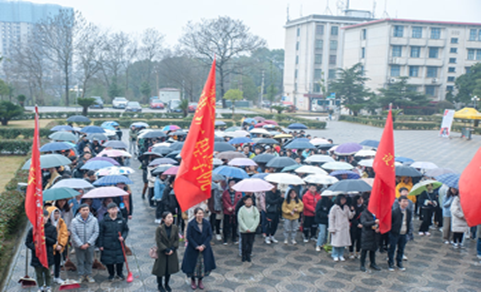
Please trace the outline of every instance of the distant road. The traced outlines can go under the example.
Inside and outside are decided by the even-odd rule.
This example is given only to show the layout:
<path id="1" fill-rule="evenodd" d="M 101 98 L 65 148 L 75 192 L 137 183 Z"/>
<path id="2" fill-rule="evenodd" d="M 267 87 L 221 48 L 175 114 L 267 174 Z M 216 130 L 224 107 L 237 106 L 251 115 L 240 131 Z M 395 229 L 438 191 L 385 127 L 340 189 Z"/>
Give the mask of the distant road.
<path id="1" fill-rule="evenodd" d="M 81 113 L 82 109 L 81 107 L 72 107 L 40 106 L 39 111 L 40 113 L 49 112 L 71 112 L 69 111 Z M 89 112 L 125 112 L 121 109 L 105 108 L 103 109 L 89 109 Z M 167 110 L 152 109 L 148 108 L 144 108 L 141 110 L 145 113 L 165 113 Z M 235 113 L 246 114 L 250 114 L 255 112 L 253 112 L 240 109 L 235 109 Z M 217 112 L 222 114 L 227 113 L 231 113 L 231 109 L 217 109 Z M 27 106 L 26 109 L 29 110 L 33 110 L 33 106 Z"/>

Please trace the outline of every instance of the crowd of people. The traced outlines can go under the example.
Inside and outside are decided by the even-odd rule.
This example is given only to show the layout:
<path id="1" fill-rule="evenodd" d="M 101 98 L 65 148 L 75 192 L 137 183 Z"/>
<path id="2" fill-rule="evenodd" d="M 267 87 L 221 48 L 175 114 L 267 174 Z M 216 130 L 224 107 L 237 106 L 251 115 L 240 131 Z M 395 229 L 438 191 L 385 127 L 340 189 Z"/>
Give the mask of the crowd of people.
<path id="1" fill-rule="evenodd" d="M 404 253 L 406 244 L 415 237 L 414 222 L 418 217 L 421 222 L 417 236 L 430 236 L 431 232 L 442 232 L 444 244 L 452 244 L 453 248 L 464 248 L 465 234 L 478 239 L 477 252 L 481 259 L 481 227 L 469 228 L 464 218 L 457 188 L 435 182 L 422 168 L 419 176 L 396 176 L 396 200 L 393 206 L 391 231 L 382 235 L 379 230 L 379 219 L 367 209 L 371 192 L 331 192 L 327 189 L 338 180 L 363 179 L 367 182 L 375 177 L 372 167 L 361 162 L 374 158 L 372 152 L 367 156 L 357 156 L 353 153 L 344 155 L 337 153 L 332 140 L 311 136 L 304 131 L 255 131 L 257 122 L 244 123 L 242 128 L 216 130 L 216 143 L 230 144 L 232 149 L 215 151 L 211 198 L 194 206 L 185 212 L 181 212 L 174 190 L 176 172 L 172 171 L 181 159 L 179 154 L 186 132 L 179 129 L 149 130 L 145 124 L 131 126 L 128 139 L 130 144 L 111 147 L 105 141 L 89 140 L 89 135 L 83 135 L 72 150 L 55 152 L 69 157 L 71 164 L 44 169 L 44 189 L 48 190 L 63 181 L 81 178 L 93 186 L 105 176 L 100 170 L 86 167 L 93 161 L 110 161 L 113 167 L 127 169 L 135 158 L 141 165 L 143 189 L 141 194 L 132 194 L 131 181 L 113 180 L 100 186 L 113 186 L 125 191 L 125 195 L 99 198 L 84 198 L 90 188 L 72 187 L 79 193 L 76 197 L 45 202 L 45 233 L 49 265 L 53 267 L 53 281 L 49 269 L 43 268 L 35 254 L 32 231 L 27 235 L 26 244 L 32 251 L 31 265 L 35 267 L 40 291 L 51 291 L 52 281 L 61 284 L 60 269 L 75 266 L 79 276 L 78 282 L 93 282 L 92 267 L 105 265 L 109 275 L 109 281 L 124 280 L 123 266 L 125 261 L 123 247 L 130 252 L 124 241 L 129 235 L 128 221 L 132 219 L 134 205 L 145 199 L 155 211 L 155 246 L 150 254 L 155 260 L 151 273 L 157 277 L 158 291 L 171 291 L 170 276 L 181 270 L 190 278 L 192 289 L 204 289 L 203 280 L 216 266 L 212 244 L 237 245 L 241 262 L 251 262 L 255 239 L 261 238 L 264 245 L 278 244 L 280 239 L 285 245 L 312 244 L 317 252 L 328 252 L 334 262 L 359 259 L 361 271 L 367 271 L 366 258 L 369 253 L 369 269 L 381 270 L 376 260 L 376 253 L 386 253 L 389 271 L 406 270 L 403 261 L 408 259 Z M 294 161 L 294 166 L 309 165 L 336 179 L 328 183 L 287 184 L 270 181 L 271 187 L 268 191 L 250 192 L 236 191 L 236 185 L 245 179 L 256 178 L 265 179 L 269 173 L 292 173 L 307 181 L 310 173 L 298 173 L 295 168 L 272 166 L 260 157 L 278 158 L 287 157 Z M 245 158 L 255 163 L 250 165 L 230 166 L 242 170 L 246 175 L 242 177 L 217 174 L 215 169 L 228 165 L 233 158 Z M 335 174 L 332 169 L 320 170 L 327 161 L 343 162 L 350 165 L 349 170 Z M 307 149 L 293 149 L 286 146 L 296 141 L 313 142 L 317 139 L 326 142 Z M 76 266 L 69 259 L 71 243 L 76 260 Z M 263 138 L 273 138 L 277 142 L 261 143 Z M 424 189 L 414 194 L 414 190 L 420 183 Z M 179 248 L 184 250 L 183 259 L 179 259 Z M 235 139 L 240 137 L 249 139 L 239 143 Z M 227 157 L 220 155 L 226 152 L 235 153 Z M 325 162 L 312 158 L 323 157 Z M 283 230 L 278 232 L 281 223 Z"/>

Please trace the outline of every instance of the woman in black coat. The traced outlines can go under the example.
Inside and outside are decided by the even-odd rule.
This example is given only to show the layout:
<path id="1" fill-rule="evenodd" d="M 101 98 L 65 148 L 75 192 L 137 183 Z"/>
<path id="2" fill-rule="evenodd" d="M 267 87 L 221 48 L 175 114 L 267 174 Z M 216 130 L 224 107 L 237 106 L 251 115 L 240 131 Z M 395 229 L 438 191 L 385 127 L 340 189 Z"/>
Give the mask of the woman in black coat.
<path id="1" fill-rule="evenodd" d="M 170 276 L 179 271 L 179 264 L 177 250 L 179 246 L 179 231 L 177 226 L 173 224 L 173 216 L 171 212 L 164 212 L 162 215 L 162 224 L 157 227 L 155 237 L 157 249 L 157 258 L 154 263 L 152 274 L 157 276 L 158 290 L 162 292 L 166 291 L 168 292 L 173 291 L 169 285 Z M 165 290 L 162 281 L 162 277 L 165 277 Z"/>
<path id="2" fill-rule="evenodd" d="M 360 221 L 361 214 L 365 208 L 363 198 L 359 195 L 354 197 L 352 204 L 354 206 L 355 214 L 351 221 L 350 232 L 352 245 L 349 248 L 350 256 L 348 258 L 353 259 L 358 256 L 359 259 L 359 255 L 361 248 L 361 241 L 362 225 Z M 354 246 L 356 249 L 356 253 L 354 256 Z"/>
<path id="3" fill-rule="evenodd" d="M 367 252 L 369 251 L 370 261 L 371 262 L 370 267 L 375 270 L 380 270 L 375 261 L 375 251 L 377 251 L 379 238 L 378 239 L 379 231 L 379 220 L 366 208 L 361 214 L 360 220 L 360 224 L 362 224 L 361 247 L 362 249 L 360 263 L 361 261 L 361 271 L 366 272 L 365 264 Z"/>
<path id="4" fill-rule="evenodd" d="M 333 204 L 331 198 L 325 196 L 320 198 L 322 199 L 317 203 L 315 211 L 315 223 L 319 224 L 319 234 L 316 246 L 316 251 L 320 252 L 322 247 L 326 244 L 327 237 L 328 223 L 328 215 L 331 208 Z"/>
<path id="5" fill-rule="evenodd" d="M 187 276 L 191 278 L 191 287 L 194 291 L 198 287 L 203 290 L 204 288 L 202 281 L 204 277 L 209 275 L 212 270 L 216 268 L 215 260 L 210 243 L 212 236 L 212 230 L 209 222 L 203 218 L 204 216 L 204 212 L 201 207 L 194 210 L 195 220 L 190 221 L 187 227 L 187 239 L 188 243 L 186 247 L 182 264 L 182 270 Z M 198 285 L 196 285 L 195 278 L 198 278 Z"/>
<path id="6" fill-rule="evenodd" d="M 109 203 L 107 207 L 109 213 L 105 215 L 103 220 L 99 223 L 99 227 L 98 248 L 102 251 L 100 261 L 106 265 L 109 273 L 108 281 L 113 281 L 115 275 L 114 266 L 115 265 L 117 276 L 124 281 L 123 269 L 124 257 L 122 249 L 121 242 L 125 240 L 128 235 L 129 229 L 126 220 L 119 216 L 117 204 L 113 203 Z M 119 234 L 120 231 L 121 237 Z"/>

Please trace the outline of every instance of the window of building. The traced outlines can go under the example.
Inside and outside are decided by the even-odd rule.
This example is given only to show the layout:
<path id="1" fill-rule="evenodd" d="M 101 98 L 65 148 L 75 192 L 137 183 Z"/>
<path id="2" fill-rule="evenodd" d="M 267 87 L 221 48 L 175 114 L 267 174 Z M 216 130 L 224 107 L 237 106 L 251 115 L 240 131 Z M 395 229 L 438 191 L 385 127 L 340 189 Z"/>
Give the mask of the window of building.
<path id="1" fill-rule="evenodd" d="M 299 50 L 299 42 L 296 42 L 296 50 Z"/>
<path id="2" fill-rule="evenodd" d="M 362 39 L 365 40 L 367 36 L 367 30 L 366 29 L 362 29 Z"/>
<path id="3" fill-rule="evenodd" d="M 422 27 L 416 26 L 414 27 L 412 27 L 412 38 L 422 38 Z"/>
<path id="4" fill-rule="evenodd" d="M 441 28 L 431 28 L 431 33 L 430 38 L 433 39 L 440 39 L 441 33 Z"/>
<path id="5" fill-rule="evenodd" d="M 475 29 L 470 29 L 469 37 L 469 41 L 476 41 L 477 34 L 477 30 Z"/>
<path id="6" fill-rule="evenodd" d="M 315 69 L 314 72 L 314 79 L 321 79 L 322 77 L 322 70 L 320 69 Z"/>
<path id="7" fill-rule="evenodd" d="M 299 62 L 299 56 L 296 56 L 296 64 L 300 63 Z"/>
<path id="8" fill-rule="evenodd" d="M 425 88 L 425 94 L 429 96 L 435 96 L 435 91 L 436 87 L 432 85 L 426 85 Z"/>
<path id="9" fill-rule="evenodd" d="M 294 73 L 295 76 L 293 77 L 297 78 L 298 76 L 298 71 L 299 70 L 295 69 L 295 75 Z"/>
<path id="10" fill-rule="evenodd" d="M 315 64 L 322 64 L 322 54 L 315 54 Z"/>
<path id="11" fill-rule="evenodd" d="M 439 54 L 439 48 L 437 47 L 429 47 L 429 58 L 438 58 Z"/>
<path id="12" fill-rule="evenodd" d="M 336 40 L 331 40 L 330 43 L 330 50 L 337 50 L 338 45 L 338 41 Z"/>
<path id="13" fill-rule="evenodd" d="M 393 45 L 395 46 L 392 46 L 392 57 L 401 57 L 402 55 L 402 46 L 397 45 Z"/>
<path id="14" fill-rule="evenodd" d="M 457 53 L 457 48 L 450 48 L 450 53 Z"/>
<path id="15" fill-rule="evenodd" d="M 458 44 L 458 38 L 451 38 L 451 44 Z"/>
<path id="16" fill-rule="evenodd" d="M 321 88 L 319 83 L 314 83 L 313 89 L 314 87 L 313 91 L 318 93 L 321 92 Z"/>
<path id="17" fill-rule="evenodd" d="M 361 58 L 365 58 L 365 47 L 362 47 L 361 50 Z"/>
<path id="18" fill-rule="evenodd" d="M 328 74 L 328 79 L 336 79 L 336 69 L 329 69 Z"/>
<path id="19" fill-rule="evenodd" d="M 323 49 L 323 40 L 316 39 L 315 42 L 315 48 L 318 49 Z"/>
<path id="20" fill-rule="evenodd" d="M 446 91 L 451 92 L 455 91 L 454 90 L 454 86 L 450 85 L 449 84 L 446 88 Z"/>
<path id="21" fill-rule="evenodd" d="M 391 65 L 391 72 L 390 76 L 393 77 L 399 77 L 400 75 L 400 66 L 398 65 Z"/>
<path id="22" fill-rule="evenodd" d="M 297 88 L 297 83 L 298 82 L 294 83 L 294 91 L 297 92 L 298 86 Z"/>
<path id="23" fill-rule="evenodd" d="M 451 63 L 455 64 L 456 62 L 456 58 L 449 58 L 449 63 Z"/>
<path id="24" fill-rule="evenodd" d="M 474 60 L 475 55 L 475 51 L 477 50 L 473 49 L 468 49 L 467 59 L 470 60 Z"/>
<path id="25" fill-rule="evenodd" d="M 365 74 L 365 70 L 364 65 L 361 65 L 360 67 L 361 75 L 364 76 Z"/>
<path id="26" fill-rule="evenodd" d="M 455 81 L 455 77 L 453 76 L 448 76 L 447 81 L 450 82 L 454 82 Z"/>
<path id="27" fill-rule="evenodd" d="M 465 67 L 465 71 L 467 75 L 468 74 L 471 72 L 471 67 Z"/>
<path id="28" fill-rule="evenodd" d="M 324 33 L 324 26 L 322 25 L 316 25 L 316 34 L 319 35 L 323 35 Z"/>
<path id="29" fill-rule="evenodd" d="M 300 36 L 300 28 L 297 28 L 297 36 Z"/>
<path id="30" fill-rule="evenodd" d="M 409 66 L 409 76 L 412 77 L 418 77 L 419 70 L 419 66 Z"/>
<path id="31" fill-rule="evenodd" d="M 334 65 L 336 64 L 337 56 L 335 55 L 330 55 L 329 58 L 329 65 Z"/>
<path id="32" fill-rule="evenodd" d="M 451 73 L 455 73 L 456 72 L 455 67 L 448 67 L 448 72 Z"/>
<path id="33" fill-rule="evenodd" d="M 411 50 L 410 55 L 411 58 L 420 58 L 420 55 L 421 47 L 417 46 L 411 46 Z"/>
<path id="34" fill-rule="evenodd" d="M 478 41 L 481 41 L 481 28 L 478 32 Z"/>
<path id="35" fill-rule="evenodd" d="M 431 78 L 435 78 L 437 77 L 438 67 L 430 66 L 427 67 L 427 72 L 426 77 Z"/>
<path id="36" fill-rule="evenodd" d="M 331 29 L 331 35 L 336 36 L 338 35 L 338 26 L 332 26 Z"/>
<path id="37" fill-rule="evenodd" d="M 476 52 L 476 60 L 481 60 L 481 49 L 477 49 Z"/>
<path id="38" fill-rule="evenodd" d="M 403 37 L 403 34 L 404 26 L 395 25 L 394 27 L 393 34 L 394 37 Z"/>

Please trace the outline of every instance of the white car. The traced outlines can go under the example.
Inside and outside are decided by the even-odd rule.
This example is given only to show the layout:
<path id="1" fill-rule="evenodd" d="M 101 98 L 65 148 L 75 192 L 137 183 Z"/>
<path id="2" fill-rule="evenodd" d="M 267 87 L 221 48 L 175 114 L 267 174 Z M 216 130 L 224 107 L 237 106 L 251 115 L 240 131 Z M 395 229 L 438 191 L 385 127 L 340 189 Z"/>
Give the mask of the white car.
<path id="1" fill-rule="evenodd" d="M 112 107 L 115 109 L 125 109 L 128 102 L 128 100 L 124 97 L 115 97 L 112 102 Z"/>

